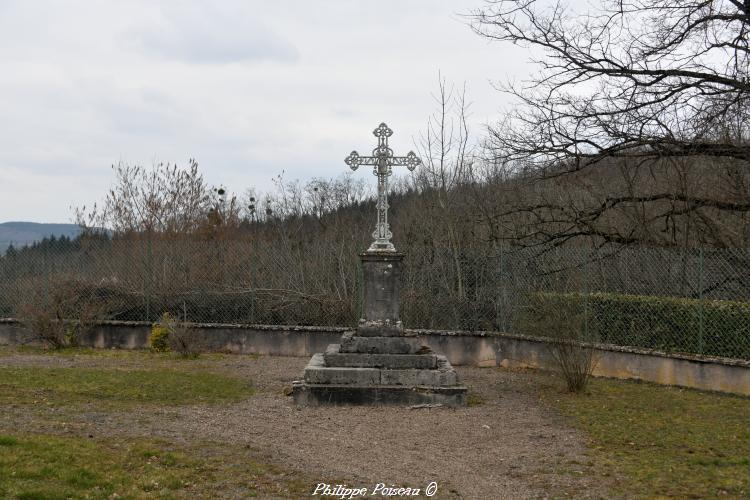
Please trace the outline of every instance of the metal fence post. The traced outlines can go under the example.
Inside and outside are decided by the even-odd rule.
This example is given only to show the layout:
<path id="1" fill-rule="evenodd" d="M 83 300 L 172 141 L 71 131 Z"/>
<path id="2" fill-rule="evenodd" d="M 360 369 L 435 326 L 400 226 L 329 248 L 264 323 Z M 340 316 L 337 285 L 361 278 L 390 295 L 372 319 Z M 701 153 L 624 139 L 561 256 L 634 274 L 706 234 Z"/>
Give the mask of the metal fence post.
<path id="1" fill-rule="evenodd" d="M 699 310 L 699 321 L 698 344 L 698 353 L 703 354 L 705 349 L 704 340 L 704 301 L 703 296 L 704 290 L 704 250 L 702 244 L 699 249 L 699 265 L 698 288 Z"/>
<path id="2" fill-rule="evenodd" d="M 583 340 L 587 342 L 591 340 L 589 333 L 589 304 L 590 282 L 589 284 L 590 276 L 590 272 L 588 272 L 585 265 L 582 267 L 584 274 L 584 338 Z M 588 258 L 589 263 L 591 263 L 591 257 Z M 591 253 L 588 255 L 591 256 Z M 597 255 L 598 258 L 598 252 Z"/>
<path id="3" fill-rule="evenodd" d="M 499 295 L 496 299 L 496 316 L 497 314 L 496 323 L 501 331 L 506 332 L 507 328 L 505 314 L 505 310 L 504 303 L 506 294 L 504 274 L 504 250 L 502 242 L 499 246 L 498 276 L 496 276 L 496 281 L 499 277 L 500 286 Z"/>
<path id="4" fill-rule="evenodd" d="M 49 250 L 48 246 L 45 245 L 42 253 L 43 263 L 45 282 L 45 289 L 44 293 L 45 301 L 45 306 L 49 307 L 51 303 L 51 271 L 49 263 L 49 256 L 48 254 Z"/>
<path id="5" fill-rule="evenodd" d="M 151 317 L 151 302 L 152 258 L 152 252 L 153 254 L 151 235 L 147 234 L 147 247 L 146 270 L 145 295 L 146 308 L 144 320 L 148 322 Z"/>
<path id="6" fill-rule="evenodd" d="M 257 252 L 254 252 L 250 260 L 250 313 L 249 322 L 255 325 L 256 321 L 256 313 L 255 315 L 256 308 L 257 270 L 256 271 L 257 259 Z"/>

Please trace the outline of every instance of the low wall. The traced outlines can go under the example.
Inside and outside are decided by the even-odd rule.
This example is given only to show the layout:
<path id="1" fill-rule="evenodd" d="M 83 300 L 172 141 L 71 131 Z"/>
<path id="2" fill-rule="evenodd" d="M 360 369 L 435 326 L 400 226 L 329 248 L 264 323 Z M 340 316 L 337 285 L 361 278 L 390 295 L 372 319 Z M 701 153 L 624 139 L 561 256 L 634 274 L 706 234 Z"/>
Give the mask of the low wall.
<path id="1" fill-rule="evenodd" d="M 343 333 L 352 329 L 344 327 L 326 327 L 259 325 L 199 324 L 194 326 L 205 331 L 204 343 L 206 350 L 228 352 L 239 354 L 256 354 L 307 357 L 324 350 L 329 344 L 338 343 Z M 496 365 L 495 338 L 500 334 L 485 332 L 461 332 L 426 330 L 409 330 L 420 336 L 427 345 L 437 352 L 445 354 L 454 365 L 485 365 L 492 366 Z M 85 347 L 127 349 L 148 349 L 151 324 L 146 322 L 106 321 L 96 326 L 79 340 L 80 345 Z M 0 344 L 23 344 L 28 336 L 16 320 L 10 319 L 0 319 Z"/>
<path id="2" fill-rule="evenodd" d="M 288 356 L 310 356 L 316 352 L 322 352 L 328 344 L 337 342 L 348 328 L 334 327 L 278 326 L 214 324 L 198 324 L 194 326 L 205 331 L 204 344 L 206 350 L 245 354 L 254 353 L 258 354 Z M 111 349 L 149 349 L 149 337 L 152 323 L 131 321 L 106 321 L 97 325 L 79 339 L 79 344 L 84 347 Z M 9 319 L 0 319 L 0 344 L 21 344 L 29 337 L 16 320 Z"/>
<path id="3" fill-rule="evenodd" d="M 597 362 L 594 374 L 598 376 L 626 379 L 635 379 L 669 385 L 750 395 L 750 362 L 745 361 L 672 354 L 600 344 L 595 351 Z M 407 330 L 419 337 L 436 352 L 446 355 L 452 364 L 552 369 L 555 365 L 546 339 L 492 332 L 445 331 L 433 330 Z M 304 357 L 324 351 L 327 345 L 338 342 L 342 334 L 351 328 L 290 326 L 202 324 L 194 326 L 205 331 L 206 349 L 241 354 L 257 354 Z M 98 348 L 138 349 L 147 348 L 151 324 L 144 322 L 126 322 L 110 321 L 99 324 L 80 340 L 82 346 Z M 16 320 L 0 318 L 0 344 L 24 344 L 29 337 Z"/>
<path id="4" fill-rule="evenodd" d="M 706 390 L 750 395 L 750 362 L 746 361 L 667 353 L 608 345 L 598 345 L 594 352 L 596 363 L 593 375 L 612 378 L 641 380 L 666 385 L 673 385 Z M 498 350 L 498 365 L 505 367 L 523 367 L 547 369 L 554 368 L 555 364 L 550 351 L 547 339 L 505 334 L 496 339 L 496 346 Z"/>

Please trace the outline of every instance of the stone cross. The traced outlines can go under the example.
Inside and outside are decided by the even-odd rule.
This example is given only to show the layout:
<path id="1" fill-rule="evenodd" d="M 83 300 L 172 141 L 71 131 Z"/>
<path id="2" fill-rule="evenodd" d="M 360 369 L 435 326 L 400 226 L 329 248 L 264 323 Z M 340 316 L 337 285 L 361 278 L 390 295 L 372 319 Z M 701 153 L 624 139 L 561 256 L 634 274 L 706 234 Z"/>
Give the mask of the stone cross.
<path id="1" fill-rule="evenodd" d="M 378 179 L 377 221 L 375 230 L 372 235 L 374 240 L 367 251 L 384 251 L 395 252 L 395 248 L 391 241 L 392 235 L 388 225 L 387 211 L 389 207 L 387 199 L 388 183 L 388 178 L 392 173 L 392 166 L 406 166 L 411 172 L 422 163 L 412 150 L 405 156 L 394 156 L 388 145 L 388 138 L 394 133 L 385 123 L 381 123 L 372 133 L 378 138 L 378 145 L 372 152 L 372 156 L 361 156 L 353 150 L 345 160 L 346 164 L 353 170 L 357 170 L 360 165 L 373 165 L 373 173 Z"/>
<path id="2" fill-rule="evenodd" d="M 360 254 L 362 266 L 362 314 L 356 329 L 343 334 L 339 343 L 329 345 L 326 350 L 313 356 L 304 371 L 304 379 L 292 382 L 292 392 L 296 406 L 343 405 L 389 405 L 466 406 L 468 388 L 462 385 L 447 358 L 432 351 L 419 337 L 405 331 L 399 316 L 400 305 L 399 292 L 404 254 L 396 252 L 392 243 L 387 216 L 387 194 L 388 180 L 394 165 L 402 165 L 412 170 L 422 163 L 413 151 L 404 157 L 395 157 L 387 144 L 392 132 L 383 122 L 373 131 L 379 142 L 371 157 L 362 157 L 355 150 L 344 160 L 354 171 L 361 165 L 372 165 L 378 180 L 378 218 L 373 242 L 368 250 Z"/>

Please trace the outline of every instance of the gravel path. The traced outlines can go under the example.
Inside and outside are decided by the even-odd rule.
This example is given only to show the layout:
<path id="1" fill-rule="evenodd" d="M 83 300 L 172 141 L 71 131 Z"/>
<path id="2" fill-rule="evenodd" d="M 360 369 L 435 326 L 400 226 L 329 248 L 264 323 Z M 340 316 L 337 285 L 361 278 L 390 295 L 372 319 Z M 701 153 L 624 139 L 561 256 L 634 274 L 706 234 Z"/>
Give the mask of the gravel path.
<path id="1" fill-rule="evenodd" d="M 538 400 L 538 381 L 533 373 L 486 368 L 457 367 L 460 377 L 480 403 L 463 409 L 432 408 L 427 409 L 355 407 L 295 408 L 283 389 L 303 371 L 307 358 L 228 356 L 218 359 L 201 359 L 189 363 L 252 380 L 258 392 L 247 400 L 222 406 L 191 406 L 104 413 L 93 408 L 70 415 L 66 432 L 94 433 L 100 435 L 158 436 L 185 443 L 206 440 L 245 446 L 253 455 L 277 464 L 291 472 L 298 471 L 327 483 L 373 488 L 377 482 L 407 487 L 424 487 L 431 481 L 438 481 L 439 497 L 476 498 L 529 498 L 571 496 L 599 496 L 605 485 L 588 470 L 584 436 L 566 425 L 565 420 Z M 147 357 L 112 358 L 93 356 L 51 356 L 27 354 L 14 354 L 0 357 L 0 366 L 146 366 Z M 24 429 L 35 425 L 23 407 L 15 407 L 0 414 L 0 426 L 7 427 L 25 418 Z M 29 431 L 60 431 L 56 429 L 34 428 Z"/>

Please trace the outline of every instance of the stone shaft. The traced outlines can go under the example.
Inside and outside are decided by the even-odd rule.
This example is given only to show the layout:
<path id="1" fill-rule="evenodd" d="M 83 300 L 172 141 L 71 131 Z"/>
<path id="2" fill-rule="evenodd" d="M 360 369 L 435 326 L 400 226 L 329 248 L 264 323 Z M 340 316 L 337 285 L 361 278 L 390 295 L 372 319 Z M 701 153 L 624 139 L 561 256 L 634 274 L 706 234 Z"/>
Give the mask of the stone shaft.
<path id="1" fill-rule="evenodd" d="M 396 252 L 369 252 L 360 253 L 363 275 L 363 292 L 362 315 L 360 322 L 361 335 L 368 335 L 388 336 L 398 334 L 403 331 L 399 315 L 399 300 L 402 265 L 404 255 Z"/>

